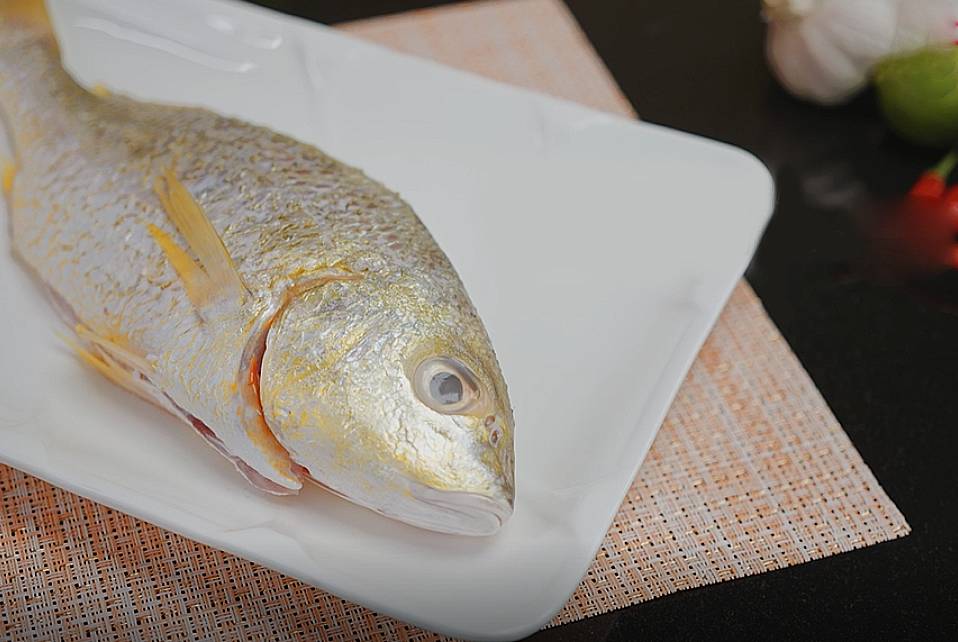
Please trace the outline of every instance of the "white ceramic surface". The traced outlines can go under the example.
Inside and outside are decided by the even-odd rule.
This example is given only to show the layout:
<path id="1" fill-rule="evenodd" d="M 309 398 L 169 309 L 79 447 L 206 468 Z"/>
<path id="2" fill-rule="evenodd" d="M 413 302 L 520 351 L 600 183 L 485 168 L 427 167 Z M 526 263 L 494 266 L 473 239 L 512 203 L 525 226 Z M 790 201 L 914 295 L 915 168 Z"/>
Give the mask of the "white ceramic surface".
<path id="1" fill-rule="evenodd" d="M 147 99 L 206 106 L 261 123 L 311 142 L 396 189 L 411 203 L 456 265 L 492 336 L 516 407 L 518 497 L 514 518 L 495 537 L 474 539 L 433 534 L 393 522 L 311 487 L 299 497 L 276 498 L 258 494 L 189 428 L 91 374 L 58 343 L 56 318 L 32 282 L 10 258 L 4 231 L 0 253 L 0 328 L 7 367 L 0 369 L 0 460 L 83 495 L 220 549 L 224 549 L 423 627 L 466 638 L 513 639 L 534 632 L 562 607 L 588 567 L 682 380 L 753 250 L 773 205 L 773 185 L 763 165 L 740 150 L 669 130 L 622 119 L 396 54 L 326 28 L 234 2 L 218 0 L 54 0 L 51 5 L 69 65 L 81 80 Z"/>

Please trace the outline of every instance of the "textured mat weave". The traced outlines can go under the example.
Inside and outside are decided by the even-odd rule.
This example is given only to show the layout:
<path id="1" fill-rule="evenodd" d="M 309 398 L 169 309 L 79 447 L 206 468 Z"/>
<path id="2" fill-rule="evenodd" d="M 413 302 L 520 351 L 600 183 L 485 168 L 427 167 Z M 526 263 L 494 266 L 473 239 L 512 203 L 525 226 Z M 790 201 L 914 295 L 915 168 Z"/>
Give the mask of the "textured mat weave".
<path id="1" fill-rule="evenodd" d="M 885 495 L 746 284 L 737 289 L 682 388 L 589 573 L 554 623 L 571 621 L 684 589 L 791 565 L 905 535 L 910 530 L 901 514 Z M 209 548 L 58 489 L 18 471 L 0 466 L 0 639 L 337 640 L 434 640 L 437 636 L 374 613 L 252 563 Z M 629 106 L 565 8 L 555 0 L 504 0 L 403 14 L 349 25 L 344 28 L 362 37 L 512 83 L 532 87 L 610 111 L 632 113 Z"/>

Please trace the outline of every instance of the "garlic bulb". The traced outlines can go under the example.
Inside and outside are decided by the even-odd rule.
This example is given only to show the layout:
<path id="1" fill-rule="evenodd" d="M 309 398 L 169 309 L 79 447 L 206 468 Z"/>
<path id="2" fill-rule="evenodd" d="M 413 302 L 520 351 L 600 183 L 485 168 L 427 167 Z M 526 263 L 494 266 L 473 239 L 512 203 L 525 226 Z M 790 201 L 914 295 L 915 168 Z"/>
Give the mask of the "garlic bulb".
<path id="1" fill-rule="evenodd" d="M 958 42 L 958 0 L 898 0 L 898 27 L 890 54 L 902 53 L 927 46 Z"/>
<path id="2" fill-rule="evenodd" d="M 764 0 L 765 15 L 769 22 L 767 45 L 767 55 L 771 68 L 783 86 L 796 96 L 824 104 L 835 104 L 848 99 L 867 84 L 872 67 L 883 57 L 928 45 L 953 42 L 958 38 L 958 0 Z"/>

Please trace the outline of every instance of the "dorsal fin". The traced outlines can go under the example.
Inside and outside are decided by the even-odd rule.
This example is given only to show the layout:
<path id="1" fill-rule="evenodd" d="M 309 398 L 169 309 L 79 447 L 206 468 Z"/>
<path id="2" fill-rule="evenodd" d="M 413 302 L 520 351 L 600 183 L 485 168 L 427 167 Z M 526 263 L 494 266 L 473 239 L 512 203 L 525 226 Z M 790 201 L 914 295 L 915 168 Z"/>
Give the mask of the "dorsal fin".
<path id="1" fill-rule="evenodd" d="M 205 282 L 191 271 L 192 284 L 200 287 L 193 289 L 205 303 L 220 297 L 231 298 L 238 302 L 242 301 L 248 291 L 223 242 L 201 207 L 177 177 L 171 166 L 155 180 L 154 189 L 168 217 L 188 244 L 189 248 L 199 261 L 206 278 Z M 151 233 L 164 250 L 182 278 L 186 278 L 180 268 L 187 268 L 183 260 L 185 254 L 167 235 L 157 228 L 162 233 L 159 237 L 152 228 Z M 169 248 L 176 248 L 172 253 Z"/>

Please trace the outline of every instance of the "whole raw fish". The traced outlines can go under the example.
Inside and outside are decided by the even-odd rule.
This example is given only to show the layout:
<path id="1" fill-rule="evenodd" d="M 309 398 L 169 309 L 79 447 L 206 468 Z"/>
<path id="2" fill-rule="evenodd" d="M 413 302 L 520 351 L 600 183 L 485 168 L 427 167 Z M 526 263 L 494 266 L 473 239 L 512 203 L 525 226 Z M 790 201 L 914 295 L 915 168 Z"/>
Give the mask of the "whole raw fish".
<path id="1" fill-rule="evenodd" d="M 308 145 L 262 128 L 200 109 L 148 104 L 81 88 L 64 71 L 42 5 L 36 0 L 0 0 L 0 107 L 14 153 L 2 170 L 14 250 L 49 290 L 76 337 L 69 341 L 84 360 L 119 385 L 161 406 L 194 427 L 256 486 L 270 493 L 294 493 L 309 479 L 352 501 L 404 522 L 445 533 L 490 534 L 512 513 L 514 491 L 513 418 L 506 388 L 488 336 L 453 267 L 409 206 L 384 186 Z"/>

